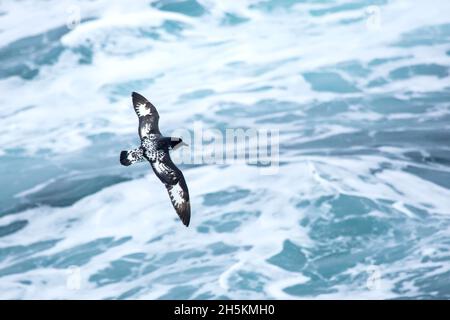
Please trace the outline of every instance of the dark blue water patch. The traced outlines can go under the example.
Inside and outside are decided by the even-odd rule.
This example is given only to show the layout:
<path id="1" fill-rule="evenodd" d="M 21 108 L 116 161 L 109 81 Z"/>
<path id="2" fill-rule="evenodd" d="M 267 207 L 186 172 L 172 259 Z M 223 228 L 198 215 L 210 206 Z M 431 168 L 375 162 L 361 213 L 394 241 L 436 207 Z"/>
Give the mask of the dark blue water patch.
<path id="1" fill-rule="evenodd" d="M 412 56 L 396 56 L 398 57 L 382 58 L 376 58 L 370 61 L 368 64 L 369 67 L 373 67 L 382 65 L 387 63 L 400 61 L 403 60 L 412 58 Z"/>
<path id="2" fill-rule="evenodd" d="M 291 111 L 298 111 L 302 106 L 299 104 L 287 101 L 283 101 L 272 99 L 265 99 L 256 102 L 252 105 L 247 105 L 231 102 L 221 102 L 215 106 L 216 111 L 216 115 L 225 116 L 232 119 L 235 117 L 248 117 L 254 118 L 260 116 L 268 115 L 272 116 L 278 113 L 283 113 Z"/>
<path id="3" fill-rule="evenodd" d="M 154 265 L 161 266 L 166 266 L 174 264 L 181 260 L 190 259 L 195 259 L 203 256 L 207 253 L 203 250 L 176 250 L 178 251 L 173 251 L 164 253 L 160 255 L 153 257 L 151 261 Z"/>
<path id="4" fill-rule="evenodd" d="M 222 223 L 216 226 L 208 221 L 205 222 L 205 223 L 198 227 L 197 226 L 197 231 L 201 233 L 209 233 L 211 229 L 210 226 L 212 224 L 215 231 L 219 233 L 225 233 L 232 232 L 239 228 L 239 227 L 241 223 L 237 221 L 230 221 Z"/>
<path id="5" fill-rule="evenodd" d="M 441 91 L 435 91 L 423 93 L 419 94 L 421 95 L 414 94 L 414 93 L 410 95 L 410 100 L 416 103 L 421 104 L 433 104 L 431 105 L 440 104 L 447 104 L 450 99 L 450 87 L 446 87 Z"/>
<path id="6" fill-rule="evenodd" d="M 8 181 L 8 188 L 2 188 L 0 191 L 0 217 L 7 214 L 20 211 L 30 207 L 29 203 L 23 203 L 20 198 L 15 197 L 16 194 L 23 191 L 31 188 L 52 178 L 57 175 L 64 173 L 64 169 L 55 164 L 50 160 L 39 155 L 31 156 L 9 150 L 6 155 L 0 156 L 0 175 L 4 181 Z"/>
<path id="7" fill-rule="evenodd" d="M 142 27 L 138 29 L 139 36 L 157 41 L 163 39 L 165 35 L 175 36 L 175 37 L 179 38 L 182 36 L 182 32 L 186 29 L 190 28 L 190 25 L 184 22 L 168 19 L 164 20 L 160 26 Z"/>
<path id="8" fill-rule="evenodd" d="M 244 291 L 263 292 L 265 284 L 271 280 L 266 276 L 257 272 L 253 272 L 249 271 L 239 270 L 231 275 L 229 279 L 229 284 L 230 290 L 240 291 Z"/>
<path id="9" fill-rule="evenodd" d="M 28 280 L 20 280 L 19 282 L 20 284 L 28 286 L 33 284 L 32 281 Z"/>
<path id="10" fill-rule="evenodd" d="M 130 281 L 140 276 L 146 275 L 161 268 L 165 268 L 178 262 L 181 260 L 200 258 L 206 254 L 206 250 L 178 250 L 177 251 L 165 252 L 151 256 L 140 252 L 126 255 L 118 259 L 111 262 L 109 266 L 92 275 L 89 279 L 89 281 L 94 283 L 98 286 L 104 286 L 109 284 Z"/>
<path id="11" fill-rule="evenodd" d="M 380 96 L 376 96 L 378 97 L 369 98 L 365 105 L 373 111 L 382 114 L 408 113 L 422 113 L 426 110 L 428 106 L 414 101 L 392 97 Z"/>
<path id="12" fill-rule="evenodd" d="M 195 292 L 199 289 L 195 287 L 190 285 L 183 285 L 181 286 L 177 286 L 172 288 L 165 294 L 159 297 L 158 299 L 160 299 L 167 300 L 165 299 L 174 300 L 186 300 L 191 298 L 195 293 Z"/>
<path id="13" fill-rule="evenodd" d="M 260 92 L 267 91 L 265 92 L 272 90 L 276 88 L 272 86 L 258 86 L 256 87 L 248 88 L 248 89 L 244 87 L 238 91 L 235 92 L 240 92 L 244 93 L 245 92 L 249 93 L 254 92 Z"/>
<path id="14" fill-rule="evenodd" d="M 243 189 L 238 187 L 234 187 L 229 189 L 216 192 L 208 193 L 203 196 L 203 205 L 208 206 L 221 206 L 243 199 L 247 197 L 251 194 L 251 191 L 247 189 Z"/>
<path id="15" fill-rule="evenodd" d="M 294 5 L 300 3 L 310 3 L 325 2 L 328 0 L 264 0 L 257 3 L 252 4 L 248 7 L 251 9 L 257 9 L 270 12 L 280 9 L 283 10 L 289 9 Z"/>
<path id="16" fill-rule="evenodd" d="M 449 92 L 444 91 L 442 92 L 436 92 L 418 95 L 410 95 L 405 98 L 399 98 L 391 96 L 381 95 L 370 96 L 366 98 L 350 99 L 344 99 L 343 101 L 351 106 L 357 107 L 362 105 L 364 109 L 368 109 L 374 112 L 382 114 L 411 113 L 416 114 L 425 113 L 439 105 L 444 105 L 450 98 Z M 386 123 L 390 123 L 384 118 L 381 123 L 377 123 L 377 129 L 384 128 Z M 429 120 L 436 122 L 441 120 L 444 116 L 437 119 L 433 118 Z M 398 122 L 394 123 L 391 123 L 390 126 L 398 127 Z M 422 118 L 420 123 L 424 123 L 428 120 L 422 120 Z M 413 120 L 409 119 L 409 125 L 410 125 Z"/>
<path id="17" fill-rule="evenodd" d="M 450 255 L 448 251 L 449 250 L 444 249 L 442 250 L 441 250 L 440 254 L 436 256 L 430 255 L 424 255 L 421 260 L 422 263 L 435 262 L 445 263 L 450 259 Z"/>
<path id="18" fill-rule="evenodd" d="M 373 137 L 368 132 L 362 131 L 357 132 L 337 134 L 332 136 L 312 141 L 300 142 L 296 143 L 294 142 L 287 144 L 282 145 L 283 149 L 294 149 L 298 150 L 303 149 L 326 149 L 329 153 L 332 150 L 337 149 L 341 150 L 344 148 L 354 148 L 359 146 L 363 146 L 366 148 L 371 145 L 373 146 L 375 141 Z"/>
<path id="19" fill-rule="evenodd" d="M 128 241 L 133 237 L 128 236 L 117 239 L 110 237 L 102 238 L 83 244 L 74 247 L 63 251 L 54 255 L 50 257 L 51 266 L 57 268 L 67 268 L 74 265 L 77 266 L 81 266 L 86 264 L 94 257 L 104 252 L 113 247 L 119 246 Z"/>
<path id="20" fill-rule="evenodd" d="M 366 18 L 362 16 L 358 18 L 354 18 L 342 19 L 339 21 L 339 24 L 344 25 L 348 25 L 356 23 L 360 23 L 367 20 L 366 19 Z"/>
<path id="21" fill-rule="evenodd" d="M 450 173 L 445 171 L 430 168 L 426 168 L 415 166 L 410 165 L 402 169 L 406 172 L 410 173 L 423 179 L 431 182 L 447 189 L 450 189 Z M 450 213 L 450 207 L 447 212 Z"/>
<path id="22" fill-rule="evenodd" d="M 161 39 L 161 35 L 160 34 L 155 27 L 141 27 L 137 29 L 139 38 L 144 38 L 156 40 L 160 40 Z"/>
<path id="23" fill-rule="evenodd" d="M 353 60 L 349 61 L 348 61 L 335 65 L 334 68 L 335 68 L 346 73 L 347 74 L 353 76 L 353 77 L 364 78 L 370 75 L 372 71 L 372 70 L 364 65 L 359 61 Z"/>
<path id="24" fill-rule="evenodd" d="M 298 204 L 304 208 L 311 207 L 311 210 L 306 211 L 307 215 L 300 223 L 309 229 L 308 235 L 315 242 L 315 246 L 308 249 L 308 256 L 317 258 L 307 264 L 304 270 L 296 270 L 303 272 L 307 270 L 316 272 L 327 278 L 333 277 L 358 263 L 362 263 L 369 259 L 373 261 L 382 263 L 382 257 L 390 255 L 389 251 L 384 252 L 384 243 L 389 242 L 407 243 L 411 246 L 409 240 L 415 233 L 425 237 L 430 232 L 418 229 L 419 221 L 408 222 L 403 213 L 398 212 L 392 208 L 392 203 L 343 194 L 338 196 L 324 196 L 312 202 L 302 202 Z M 372 216 L 368 214 L 373 211 L 386 213 L 386 217 Z M 322 214 L 317 214 L 317 207 Z"/>
<path id="25" fill-rule="evenodd" d="M 39 66 L 46 65 L 50 65 L 55 63 L 64 49 L 59 40 L 64 35 L 70 31 L 66 26 L 62 26 L 37 35 L 17 40 L 0 49 L 0 60 L 2 63 L 0 66 L 0 77 L 4 78 L 12 76 L 19 76 L 25 79 L 33 79 L 39 72 Z"/>
<path id="26" fill-rule="evenodd" d="M 133 91 L 141 92 L 147 90 L 150 86 L 154 84 L 157 79 L 163 76 L 163 74 L 159 74 L 154 76 L 154 77 L 142 79 L 133 80 L 111 84 L 109 84 L 102 86 L 101 90 L 106 93 L 110 102 L 113 103 L 118 101 L 126 97 L 130 97 Z M 132 112 L 132 110 L 129 111 Z"/>
<path id="27" fill-rule="evenodd" d="M 148 267 L 152 265 L 146 264 L 146 254 L 142 253 L 137 253 L 124 256 L 117 260 L 110 262 L 110 265 L 107 267 L 90 276 L 89 281 L 94 283 L 98 286 L 102 286 L 110 284 L 128 281 L 136 278 L 138 275 L 143 274 L 156 270 L 157 269 L 156 265 L 151 268 Z"/>
<path id="28" fill-rule="evenodd" d="M 342 273 L 338 274 L 329 280 L 329 286 L 338 286 L 344 284 L 351 284 L 352 287 L 358 288 L 362 288 L 366 290 L 369 290 L 371 284 L 375 284 L 377 273 L 376 273 L 381 267 L 375 264 L 367 264 L 365 271 L 364 269 L 358 272 L 352 272 L 349 274 Z M 381 280 L 384 278 L 381 275 L 381 279 L 377 278 Z"/>
<path id="29" fill-rule="evenodd" d="M 414 244 L 411 240 L 403 239 L 403 243 L 395 245 L 386 246 L 380 249 L 377 253 L 372 256 L 371 259 L 374 264 L 387 264 L 392 263 L 397 261 L 401 261 L 413 253 L 414 249 Z"/>
<path id="30" fill-rule="evenodd" d="M 316 9 L 310 10 L 310 14 L 313 16 L 318 16 L 318 17 L 330 14 L 338 13 L 347 11 L 351 11 L 360 10 L 365 8 L 371 5 L 383 5 L 387 3 L 387 0 L 375 0 L 369 1 L 366 0 L 362 1 L 355 1 L 343 4 L 333 5 L 326 8 L 320 9 Z"/>
<path id="31" fill-rule="evenodd" d="M 206 278 L 212 277 L 217 278 L 218 274 L 224 271 L 224 266 L 216 266 L 212 265 L 210 266 L 194 267 L 180 271 L 175 272 L 167 273 L 158 277 L 154 281 L 155 283 L 170 284 L 184 284 L 195 279 L 202 278 Z"/>
<path id="32" fill-rule="evenodd" d="M 13 261 L 18 260 L 24 257 L 44 251 L 53 247 L 62 239 L 52 239 L 54 240 L 49 240 L 36 242 L 28 245 L 20 245 L 5 247 L 0 248 L 0 261 L 4 261 L 7 259 Z"/>
<path id="33" fill-rule="evenodd" d="M 205 8 L 198 2 L 194 0 L 160 0 L 152 3 L 151 5 L 156 8 L 163 11 L 167 11 L 179 13 L 190 16 L 194 17 L 198 17 L 203 15 L 207 12 Z"/>
<path id="34" fill-rule="evenodd" d="M 312 263 L 312 268 L 316 270 L 323 277 L 329 279 L 355 266 L 360 263 L 365 263 L 366 258 L 370 256 L 370 252 L 362 250 L 358 251 L 354 250 L 351 252 L 338 252 L 332 253 L 314 260 Z"/>
<path id="35" fill-rule="evenodd" d="M 408 270 L 402 273 L 398 272 L 393 272 L 383 276 L 383 277 L 393 280 L 400 277 L 400 280 L 394 283 L 392 290 L 392 292 L 396 293 L 398 298 L 403 296 L 401 295 L 407 295 L 410 291 L 410 287 L 414 279 L 419 278 L 423 278 L 429 272 L 435 271 L 439 267 L 420 267 L 422 268 Z M 420 294 L 423 296 L 423 293 Z"/>
<path id="36" fill-rule="evenodd" d="M 442 147 L 446 145 L 450 138 L 450 129 L 436 129 L 432 129 L 416 130 L 402 130 L 401 132 L 397 131 L 381 131 L 376 133 L 374 137 L 375 138 L 375 142 L 381 145 L 388 145 L 402 147 L 417 147 L 417 144 L 423 148 L 432 148 L 438 146 Z"/>
<path id="37" fill-rule="evenodd" d="M 406 47 L 424 46 L 428 46 L 442 44 L 446 44 L 450 42 L 450 24 L 442 24 L 440 25 L 428 26 L 419 28 L 408 32 L 403 34 L 398 42 L 394 43 L 395 46 Z"/>
<path id="38" fill-rule="evenodd" d="M 308 118 L 313 117 L 329 117 L 334 116 L 340 113 L 343 113 L 349 111 L 350 106 L 355 105 L 360 100 L 348 99 L 343 99 L 339 100 L 334 100 L 325 102 L 313 103 L 305 107 L 304 111 L 308 116 Z"/>
<path id="39" fill-rule="evenodd" d="M 368 239 L 380 236 L 385 236 L 390 228 L 389 222 L 381 220 L 381 219 L 369 216 L 363 217 L 350 217 L 342 219 L 326 219 L 320 218 L 311 223 L 310 237 L 314 240 L 323 241 L 332 241 L 338 239 L 345 241 L 344 238 L 356 241 L 360 239 Z M 350 207 L 347 214 L 352 216 L 352 208 Z"/>
<path id="40" fill-rule="evenodd" d="M 363 197 L 345 194 L 341 194 L 328 200 L 324 197 L 324 202 L 329 204 L 331 206 L 330 210 L 335 217 L 342 218 L 351 215 L 364 216 L 372 211 L 377 210 L 383 210 L 384 206 L 371 199 Z M 321 198 L 318 203 L 320 203 Z"/>
<path id="41" fill-rule="evenodd" d="M 106 251 L 110 248 L 120 245 L 130 240 L 132 237 L 124 237 L 116 240 L 112 237 L 108 237 L 106 238 L 102 238 L 79 245 L 52 255 L 35 257 L 24 260 L 11 265 L 0 270 L 0 277 L 20 273 L 24 273 L 35 269 L 44 268 L 49 268 L 49 267 L 61 269 L 68 268 L 72 266 L 82 266 L 86 264 L 94 257 Z"/>
<path id="42" fill-rule="evenodd" d="M 450 276 L 450 271 L 444 271 L 437 274 L 432 274 L 437 272 L 438 267 L 429 267 L 427 268 L 422 268 L 415 270 L 410 277 L 403 281 L 399 282 L 396 288 L 398 293 L 404 293 L 398 288 L 401 288 L 401 284 L 406 281 L 412 281 L 413 285 L 418 288 L 421 295 L 429 296 L 434 298 L 439 297 L 439 299 L 450 299 L 450 287 L 448 284 L 448 280 Z M 430 273 L 431 275 L 426 274 Z"/>
<path id="43" fill-rule="evenodd" d="M 424 154 L 423 152 L 417 151 L 409 151 L 404 153 L 404 156 L 413 161 L 418 163 L 429 164 L 439 164 L 447 166 L 450 166 L 450 150 L 433 148 L 426 150 L 428 154 Z"/>
<path id="44" fill-rule="evenodd" d="M 386 78 L 380 77 L 377 78 L 372 80 L 367 84 L 368 89 L 369 88 L 371 88 L 383 86 L 389 83 L 389 82 Z"/>
<path id="45" fill-rule="evenodd" d="M 283 247 L 282 251 L 266 260 L 269 263 L 275 265 L 285 270 L 293 272 L 301 272 L 307 262 L 307 258 L 300 247 L 295 244 L 289 240 L 285 240 L 283 243 Z"/>
<path id="46" fill-rule="evenodd" d="M 167 32 L 167 33 L 179 36 L 183 30 L 189 28 L 189 25 L 183 22 L 172 20 L 168 19 L 170 20 L 166 20 L 162 23 L 161 28 Z"/>
<path id="47" fill-rule="evenodd" d="M 209 291 L 206 292 L 202 293 L 201 293 L 191 299 L 195 300 L 210 300 L 217 299 L 213 293 Z M 225 297 L 223 300 L 227 300 Z"/>
<path id="48" fill-rule="evenodd" d="M 113 299 L 122 300 L 129 299 L 136 296 L 140 293 L 146 288 L 142 286 L 138 286 L 138 287 L 133 288 L 124 292 L 118 296 L 114 298 L 110 298 Z"/>
<path id="49" fill-rule="evenodd" d="M 342 149 L 325 149 L 327 148 L 319 149 L 302 150 L 300 151 L 294 152 L 294 154 L 304 156 L 323 156 L 327 157 L 331 156 L 340 157 L 340 156 L 344 157 L 348 157 L 348 156 L 352 157 L 356 155 L 360 156 L 373 155 L 379 155 L 380 151 L 376 148 L 372 148 L 354 147 L 356 148 Z M 289 149 L 291 147 L 282 145 L 282 149 L 283 148 Z M 280 166 L 287 165 L 284 162 L 280 162 Z M 365 177 L 357 177 L 363 179 Z M 400 159 L 400 157 L 397 158 Z"/>
<path id="50" fill-rule="evenodd" d="M 237 14 L 226 12 L 222 20 L 222 25 L 229 26 L 233 26 L 241 24 L 249 21 L 249 19 L 245 17 L 243 17 Z"/>
<path id="51" fill-rule="evenodd" d="M 97 192 L 109 186 L 126 181 L 131 180 L 129 178 L 118 176 L 98 176 L 94 177 L 66 177 L 57 179 L 39 190 L 21 197 L 18 202 L 8 210 L 3 211 L 3 215 L 17 212 L 36 207 L 42 206 L 65 207 L 70 206 L 79 200 L 87 196 Z"/>
<path id="52" fill-rule="evenodd" d="M 70 50 L 78 56 L 78 63 L 82 65 L 88 65 L 92 64 L 94 55 L 94 53 L 92 45 L 78 45 Z"/>
<path id="53" fill-rule="evenodd" d="M 412 78 L 418 76 L 434 76 L 438 78 L 446 78 L 449 74 L 449 68 L 446 66 L 435 64 L 419 64 L 417 65 L 407 66 L 399 68 L 394 70 L 389 73 L 389 77 L 394 80 L 402 80 Z"/>
<path id="54" fill-rule="evenodd" d="M 191 92 L 180 95 L 179 100 L 183 101 L 184 100 L 190 101 L 193 100 L 201 99 L 212 95 L 215 94 L 215 91 L 211 89 L 199 89 L 201 90 L 196 90 Z"/>
<path id="55" fill-rule="evenodd" d="M 28 225 L 28 221 L 26 220 L 18 220 L 6 225 L 0 226 L 0 237 L 4 237 L 11 234 L 15 233 L 20 230 L 24 228 Z"/>
<path id="56" fill-rule="evenodd" d="M 308 72 L 303 74 L 304 79 L 310 84 L 313 90 L 320 92 L 348 93 L 355 93 L 360 91 L 355 85 L 346 80 L 340 75 L 338 73 L 330 72 Z"/>
<path id="57" fill-rule="evenodd" d="M 438 127 L 446 127 L 449 122 L 450 124 L 450 114 L 445 111 L 446 112 L 442 115 L 438 117 L 427 117 L 422 120 L 420 124 L 421 124 L 423 128 Z M 432 112 L 436 109 L 430 106 L 430 109 L 435 109 L 430 111 Z"/>
<path id="58" fill-rule="evenodd" d="M 375 150 L 383 146 L 389 146 L 403 148 L 417 148 L 418 144 L 424 150 L 434 148 L 437 146 L 444 147 L 449 140 L 450 134 L 450 130 L 444 129 L 425 129 L 423 130 L 405 129 L 396 131 L 390 130 L 386 130 L 374 132 L 363 130 L 357 132 L 337 134 L 336 135 L 317 140 L 297 143 L 292 143 L 281 145 L 285 149 L 294 150 L 307 149 L 321 149 L 326 150 L 330 154 L 341 153 L 345 149 L 353 148 L 354 154 L 360 154 L 356 148 L 361 147 L 363 151 L 369 149 Z"/>
<path id="59" fill-rule="evenodd" d="M 256 120 L 255 123 L 258 124 L 265 124 L 269 123 L 274 124 L 284 125 L 288 123 L 298 122 L 300 118 L 301 120 L 301 115 L 294 113 L 287 113 L 282 115 L 276 116 L 272 116 L 265 118 Z"/>
<path id="60" fill-rule="evenodd" d="M 0 78 L 4 78 L 14 76 L 18 76 L 24 79 L 29 80 L 35 78 L 39 73 L 40 67 L 46 65 L 52 65 L 57 62 L 60 56 L 65 49 L 60 40 L 66 34 L 71 30 L 66 26 L 60 26 L 36 35 L 23 38 L 10 43 L 0 48 L 0 61 L 2 62 L 0 66 Z M 80 23 L 93 20 L 93 18 L 89 18 L 80 20 Z"/>
<path id="61" fill-rule="evenodd" d="M 392 163 L 385 161 L 378 163 L 378 167 L 372 168 L 369 169 L 370 174 L 374 176 L 387 170 L 389 171 L 396 170 L 396 169 L 392 164 Z M 363 175 L 358 175 L 358 178 L 366 182 L 370 182 L 370 178 L 366 177 Z M 388 158 L 390 156 L 392 160 L 397 159 L 401 158 L 400 157 L 396 157 L 391 155 L 392 154 L 387 153 Z"/>
<path id="62" fill-rule="evenodd" d="M 305 272 L 305 276 L 309 277 L 311 279 L 305 283 L 294 285 L 283 289 L 284 292 L 293 296 L 300 296 L 298 297 L 307 296 L 312 296 L 324 294 L 334 293 L 338 291 L 331 286 L 330 286 L 329 282 L 325 280 L 321 277 L 314 273 Z"/>
<path id="63" fill-rule="evenodd" d="M 261 213 L 258 211 L 235 211 L 226 213 L 215 219 L 207 220 L 197 227 L 197 231 L 201 233 L 208 233 L 214 231 L 220 233 L 226 233 L 233 232 L 239 228 L 242 224 L 247 222 L 251 219 L 257 218 Z"/>
<path id="64" fill-rule="evenodd" d="M 404 207 L 410 211 L 419 219 L 429 219 L 430 215 L 428 211 L 421 208 L 418 208 L 412 205 L 408 204 L 404 204 Z"/>
<path id="65" fill-rule="evenodd" d="M 212 255 L 216 256 L 221 255 L 234 253 L 240 249 L 240 247 L 235 246 L 226 244 L 223 242 L 215 242 L 207 247 L 208 250 L 210 250 Z"/>

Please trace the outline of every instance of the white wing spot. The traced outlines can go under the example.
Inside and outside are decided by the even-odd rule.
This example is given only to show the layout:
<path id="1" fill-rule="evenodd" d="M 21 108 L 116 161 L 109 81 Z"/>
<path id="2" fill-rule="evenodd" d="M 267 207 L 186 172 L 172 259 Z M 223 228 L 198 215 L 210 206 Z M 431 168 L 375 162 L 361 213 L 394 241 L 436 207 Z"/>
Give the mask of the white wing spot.
<path id="1" fill-rule="evenodd" d="M 172 187 L 171 192 L 170 191 L 173 200 L 176 206 L 180 206 L 184 201 L 183 196 L 183 190 L 180 185 L 180 183 L 178 183 Z"/>
<path id="2" fill-rule="evenodd" d="M 150 109 L 151 108 L 147 107 L 146 103 L 136 103 L 136 112 L 140 118 L 142 116 L 150 115 Z"/>

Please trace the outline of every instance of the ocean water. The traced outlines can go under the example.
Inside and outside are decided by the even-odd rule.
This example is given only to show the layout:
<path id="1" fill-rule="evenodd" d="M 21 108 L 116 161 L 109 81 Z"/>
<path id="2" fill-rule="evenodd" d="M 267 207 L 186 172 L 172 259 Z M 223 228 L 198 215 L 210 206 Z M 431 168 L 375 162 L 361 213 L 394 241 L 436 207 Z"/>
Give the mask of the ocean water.
<path id="1" fill-rule="evenodd" d="M 256 0 L 234 1 L 193 0 L 121 1 L 0 1 L 0 299 L 450 299 L 450 5 L 448 0 Z M 279 131 L 279 167 L 276 175 L 262 175 L 258 166 L 242 163 L 181 165 L 190 190 L 192 217 L 189 229 L 180 223 L 170 204 L 166 191 L 145 163 L 122 168 L 119 163 L 119 152 L 138 144 L 136 116 L 131 108 L 130 92 L 139 91 L 159 108 L 161 131 L 168 133 L 176 129 L 192 130 L 193 122 L 210 129 L 241 128 L 271 128 Z"/>

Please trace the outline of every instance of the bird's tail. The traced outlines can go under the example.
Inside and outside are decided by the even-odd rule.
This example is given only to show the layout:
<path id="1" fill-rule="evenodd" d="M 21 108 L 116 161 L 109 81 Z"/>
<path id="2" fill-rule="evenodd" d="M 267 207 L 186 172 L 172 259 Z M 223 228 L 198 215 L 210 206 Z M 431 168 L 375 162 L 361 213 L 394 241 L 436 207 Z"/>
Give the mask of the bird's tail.
<path id="1" fill-rule="evenodd" d="M 120 156 L 120 163 L 125 166 L 128 166 L 134 163 L 144 161 L 145 159 L 142 148 L 137 148 L 137 149 L 126 151 L 121 151 Z"/>
<path id="2" fill-rule="evenodd" d="M 120 156 L 120 163 L 125 166 L 128 166 L 132 164 L 132 162 L 128 159 L 127 155 L 128 157 L 128 151 L 121 151 Z"/>

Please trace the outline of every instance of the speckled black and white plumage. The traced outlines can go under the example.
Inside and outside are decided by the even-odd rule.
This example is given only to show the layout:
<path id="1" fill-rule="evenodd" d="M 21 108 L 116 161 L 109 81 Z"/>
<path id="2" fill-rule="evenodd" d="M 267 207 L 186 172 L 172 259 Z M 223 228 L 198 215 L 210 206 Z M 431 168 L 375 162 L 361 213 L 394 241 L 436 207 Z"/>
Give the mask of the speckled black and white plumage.
<path id="1" fill-rule="evenodd" d="M 132 95 L 133 105 L 139 120 L 139 128 L 138 132 L 141 139 L 141 146 L 133 150 L 126 151 L 122 151 L 120 155 L 120 163 L 126 166 L 146 160 L 149 161 L 156 175 L 164 184 L 168 191 L 171 202 L 177 213 L 184 225 L 188 226 L 190 221 L 190 209 L 189 192 L 183 174 L 172 161 L 170 157 L 169 151 L 180 145 L 184 144 L 180 138 L 165 137 L 160 133 L 158 123 L 159 119 L 159 115 L 155 107 L 143 96 L 133 91 Z"/>

